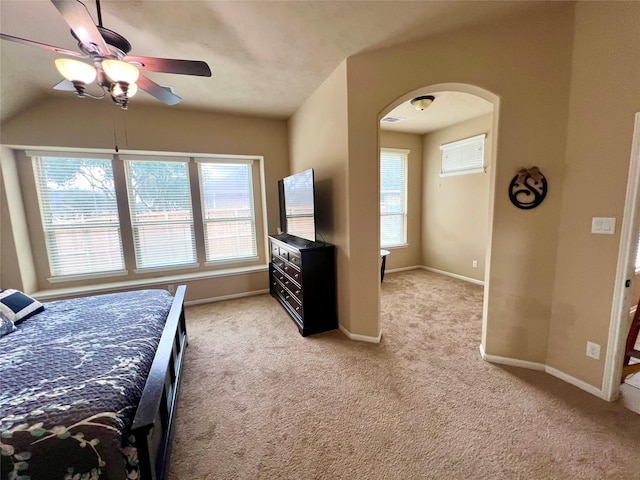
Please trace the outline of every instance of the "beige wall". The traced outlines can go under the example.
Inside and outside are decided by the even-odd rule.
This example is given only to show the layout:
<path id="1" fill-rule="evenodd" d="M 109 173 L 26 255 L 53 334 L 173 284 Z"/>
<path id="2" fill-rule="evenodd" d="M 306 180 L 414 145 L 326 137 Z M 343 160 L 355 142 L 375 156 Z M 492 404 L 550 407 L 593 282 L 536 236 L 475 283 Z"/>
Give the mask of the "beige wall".
<path id="1" fill-rule="evenodd" d="M 488 354 L 538 362 L 545 362 L 549 317 L 552 299 L 560 201 L 559 188 L 563 176 L 573 29 L 573 6 L 565 4 L 551 4 L 544 14 L 508 19 L 500 23 L 469 28 L 462 32 L 354 56 L 348 60 L 349 128 L 349 171 L 358 170 L 359 182 L 349 193 L 350 199 L 358 197 L 358 203 L 349 205 L 351 217 L 351 243 L 358 243 L 360 255 L 351 259 L 350 272 L 361 272 L 362 281 L 351 282 L 358 290 L 351 294 L 355 312 L 362 304 L 361 328 L 369 332 L 376 327 L 379 312 L 372 314 L 365 302 L 377 294 L 377 286 L 369 280 L 376 275 L 368 270 L 376 255 L 377 210 L 365 207 L 376 203 L 377 183 L 371 161 L 379 146 L 376 140 L 378 116 L 396 101 L 408 99 L 428 86 L 451 82 L 475 85 L 500 97 L 499 131 L 495 172 L 495 202 L 493 207 L 492 254 L 487 292 L 486 335 L 485 348 Z M 544 203 L 536 209 L 528 211 L 519 210 L 511 204 L 506 193 L 509 182 L 520 167 L 538 165 L 551 181 L 552 189 Z M 429 62 L 415 61 L 427 57 Z"/>
<path id="2" fill-rule="evenodd" d="M 351 330 L 349 258 L 350 254 L 348 224 L 348 208 L 347 189 L 348 173 L 346 168 L 348 160 L 347 141 L 347 122 L 346 63 L 344 61 L 289 120 L 290 169 L 292 174 L 310 168 L 314 168 L 317 218 L 317 227 L 322 236 L 317 237 L 336 245 L 337 297 L 338 320 L 345 329 Z"/>
<path id="3" fill-rule="evenodd" d="M 30 240 L 29 230 L 25 220 L 25 207 L 18 178 L 15 152 L 9 148 L 0 147 L 0 169 L 2 173 L 2 180 L 0 187 L 0 200 L 2 204 L 0 211 L 0 227 L 1 233 L 0 237 L 2 257 L 2 269 L 0 270 L 1 288 L 15 288 L 31 292 L 37 289 L 37 281 Z"/>
<path id="4" fill-rule="evenodd" d="M 489 193 L 492 151 L 491 147 L 493 139 L 491 134 L 493 115 L 489 114 L 428 134 L 424 136 L 424 154 L 422 244 L 422 259 L 425 266 L 477 280 L 483 281 L 485 273 L 485 259 L 488 233 Z M 487 167 L 486 173 L 440 177 L 442 158 L 441 145 L 473 136 L 486 133 L 485 144 L 485 163 Z M 478 268 L 473 268 L 472 263 L 475 259 L 478 263 Z"/>
<path id="5" fill-rule="evenodd" d="M 408 156 L 407 189 L 407 239 L 408 245 L 405 247 L 389 248 L 390 254 L 387 258 L 386 268 L 389 269 L 409 267 L 422 265 L 421 251 L 422 191 L 422 173 L 423 169 L 422 162 L 423 154 L 422 135 L 404 133 L 380 130 L 380 148 L 393 148 L 411 150 Z"/>
<path id="6" fill-rule="evenodd" d="M 576 8 L 576 15 L 566 159 L 567 166 L 561 188 L 562 202 L 553 304 L 549 334 L 548 364 L 597 387 L 601 387 L 608 337 L 617 259 L 634 122 L 634 114 L 640 110 L 640 2 L 579 2 Z M 617 218 L 616 235 L 596 235 L 589 233 L 593 216 Z M 601 345 L 600 361 L 585 357 L 586 341 L 592 341 Z M 552 177 L 551 190 L 557 182 Z"/>
<path id="7" fill-rule="evenodd" d="M 275 233 L 278 225 L 278 205 L 277 180 L 289 174 L 287 131 L 287 123 L 283 121 L 170 109 L 166 107 L 147 107 L 133 104 L 128 111 L 123 112 L 107 101 L 85 101 L 73 97 L 51 100 L 24 112 L 2 126 L 2 141 L 4 145 L 27 147 L 102 149 L 114 152 L 114 129 L 120 151 L 170 152 L 200 154 L 226 154 L 263 156 L 267 210 L 268 232 Z M 187 300 L 206 299 L 268 289 L 268 273 L 266 269 L 249 275 L 238 274 L 188 282 Z M 26 157 L 17 155 L 18 170 L 23 173 L 21 180 L 22 194 L 27 211 L 37 209 L 35 189 Z M 32 221 L 28 228 L 32 243 L 42 242 L 40 223 Z M 2 148 L 3 174 L 13 162 L 9 149 Z M 11 245 L 3 226 L 2 251 L 11 251 Z M 161 283 L 183 283 L 166 276 L 172 272 L 162 272 Z M 3 263 L 3 279 L 5 275 L 4 269 L 11 265 L 11 258 Z M 41 282 L 36 288 L 43 290 L 52 287 Z M 45 259 L 36 256 L 36 265 L 46 263 Z M 80 287 L 86 284 L 76 282 L 73 286 Z M 15 241 L 16 228 L 11 234 Z M 18 259 L 22 249 L 18 248 L 17 253 Z M 119 288 L 116 282 L 112 287 Z"/>

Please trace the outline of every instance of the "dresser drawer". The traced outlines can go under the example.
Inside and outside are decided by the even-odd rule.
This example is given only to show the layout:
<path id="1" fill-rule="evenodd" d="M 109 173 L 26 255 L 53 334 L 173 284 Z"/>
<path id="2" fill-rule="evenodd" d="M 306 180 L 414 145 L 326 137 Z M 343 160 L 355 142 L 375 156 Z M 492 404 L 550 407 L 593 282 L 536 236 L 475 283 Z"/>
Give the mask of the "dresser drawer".
<path id="1" fill-rule="evenodd" d="M 290 252 L 288 259 L 290 262 L 299 268 L 301 268 L 301 257 L 299 253 L 300 252 Z"/>
<path id="2" fill-rule="evenodd" d="M 292 264 L 285 262 L 283 267 L 282 268 L 285 274 L 288 276 L 299 285 L 301 286 L 302 284 L 302 276 L 301 272 L 292 265 Z"/>
<path id="3" fill-rule="evenodd" d="M 301 298 L 301 294 L 300 290 L 295 291 L 293 292 L 290 290 L 281 282 L 276 278 L 276 280 L 273 285 L 274 285 L 274 289 L 278 296 L 295 312 L 299 319 L 303 319 L 303 312 Z"/>
<path id="4" fill-rule="evenodd" d="M 287 279 L 285 279 L 284 285 L 298 301 L 302 305 L 303 301 L 302 287 Z"/>
<path id="5" fill-rule="evenodd" d="M 290 306 L 295 313 L 298 318 L 302 320 L 304 320 L 303 310 L 301 305 L 296 299 L 296 298 L 290 295 L 286 295 L 284 299 L 286 303 Z"/>
<path id="6" fill-rule="evenodd" d="M 274 266 L 283 271 L 284 271 L 286 263 L 285 262 L 285 261 L 278 257 L 274 257 L 276 258 L 272 258 L 272 262 Z"/>
<path id="7" fill-rule="evenodd" d="M 280 257 L 284 258 L 285 260 L 289 260 L 290 254 L 290 252 L 284 248 L 280 247 L 279 249 L 279 253 Z"/>

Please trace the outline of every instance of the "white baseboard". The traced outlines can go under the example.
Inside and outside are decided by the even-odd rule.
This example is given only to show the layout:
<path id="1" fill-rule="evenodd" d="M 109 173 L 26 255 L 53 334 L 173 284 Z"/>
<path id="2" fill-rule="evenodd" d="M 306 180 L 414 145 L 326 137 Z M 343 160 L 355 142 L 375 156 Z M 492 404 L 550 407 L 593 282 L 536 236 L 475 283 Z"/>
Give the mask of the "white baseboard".
<path id="1" fill-rule="evenodd" d="M 472 283 L 483 286 L 485 285 L 485 281 L 474 279 L 473 278 L 460 275 L 454 273 L 448 272 L 430 267 L 422 266 L 421 268 L 426 270 L 432 272 L 440 274 L 454 278 Z"/>
<path id="2" fill-rule="evenodd" d="M 510 358 L 486 354 L 486 353 L 482 344 L 479 345 L 480 352 L 482 359 L 490 363 L 512 366 L 530 369 L 532 370 L 545 371 L 545 365 L 541 363 Z"/>
<path id="3" fill-rule="evenodd" d="M 512 366 L 534 370 L 543 371 L 565 382 L 575 386 L 597 397 L 607 400 L 604 396 L 604 392 L 596 387 L 569 375 L 557 369 L 542 363 L 522 360 L 486 354 L 481 343 L 479 348 L 482 359 L 490 363 Z"/>
<path id="4" fill-rule="evenodd" d="M 391 269 L 385 269 L 385 274 L 388 273 L 392 273 L 406 271 L 418 269 L 424 268 L 423 267 L 419 265 L 415 265 L 413 266 L 403 267 Z"/>
<path id="5" fill-rule="evenodd" d="M 339 328 L 345 336 L 352 340 L 361 341 L 371 343 L 376 343 L 376 344 L 380 343 L 382 335 L 382 331 L 381 330 L 377 337 L 366 336 L 352 333 L 347 330 L 342 324 L 339 324 Z"/>
<path id="6" fill-rule="evenodd" d="M 581 389 L 593 395 L 606 400 L 604 393 L 602 390 L 574 377 L 573 377 L 550 366 L 545 366 L 545 372 L 556 377 Z"/>
<path id="7" fill-rule="evenodd" d="M 269 293 L 269 289 L 260 290 L 228 295 L 215 297 L 211 297 L 206 299 L 202 299 L 187 301 L 185 301 L 185 306 L 190 306 L 202 304 L 211 303 L 227 300 L 258 295 Z"/>

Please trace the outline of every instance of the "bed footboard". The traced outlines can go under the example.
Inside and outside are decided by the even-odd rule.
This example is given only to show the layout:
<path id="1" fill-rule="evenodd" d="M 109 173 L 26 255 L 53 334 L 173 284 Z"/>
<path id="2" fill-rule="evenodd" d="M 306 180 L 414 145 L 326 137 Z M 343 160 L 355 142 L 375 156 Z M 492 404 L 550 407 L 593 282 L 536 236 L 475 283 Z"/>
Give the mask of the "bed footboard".
<path id="1" fill-rule="evenodd" d="M 132 426 L 132 430 L 137 446 L 141 480 L 164 480 L 167 475 L 171 446 L 174 418 L 180 383 L 184 350 L 187 345 L 187 336 L 184 312 L 184 298 L 187 286 L 181 285 L 176 290 L 173 303 L 140 401 Z"/>

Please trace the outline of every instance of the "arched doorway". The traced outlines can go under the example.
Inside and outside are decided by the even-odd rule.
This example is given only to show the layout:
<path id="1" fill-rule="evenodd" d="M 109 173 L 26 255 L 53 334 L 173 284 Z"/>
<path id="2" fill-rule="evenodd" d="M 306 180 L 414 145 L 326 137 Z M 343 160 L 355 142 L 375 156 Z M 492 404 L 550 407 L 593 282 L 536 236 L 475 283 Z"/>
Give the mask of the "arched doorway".
<path id="1" fill-rule="evenodd" d="M 411 268 L 417 266 L 484 285 L 481 350 L 485 344 L 490 271 L 492 218 L 494 198 L 499 108 L 499 98 L 489 91 L 467 84 L 446 83 L 427 86 L 403 94 L 381 111 L 378 120 L 391 118 L 387 128 L 384 121 L 378 131 L 378 151 L 387 148 L 410 152 L 411 148 L 403 148 L 402 141 L 416 144 L 415 137 L 419 137 L 420 148 L 414 150 L 414 157 L 408 161 L 406 228 L 406 243 L 392 248 L 386 264 L 388 271 Z M 484 135 L 486 168 L 483 175 L 471 175 L 454 179 L 440 178 L 440 161 L 439 147 L 441 143 L 453 142 L 480 134 Z M 441 222 L 449 216 L 445 207 L 461 210 L 454 202 L 470 202 L 467 220 L 460 217 L 456 226 L 450 221 L 446 239 L 441 234 Z M 420 113 L 409 103 L 413 98 L 431 95 L 434 99 L 432 106 Z M 465 255 L 456 255 L 456 242 L 451 241 L 454 229 L 460 241 L 474 248 L 464 248 Z M 474 229 L 473 235 L 459 233 L 465 227 Z M 475 185 L 475 191 L 467 191 L 470 185 Z M 421 178 L 416 188 L 416 174 Z M 421 199 L 416 203 L 416 194 Z M 380 176 L 380 162 L 377 169 Z M 478 222 L 479 214 L 483 218 Z"/>

